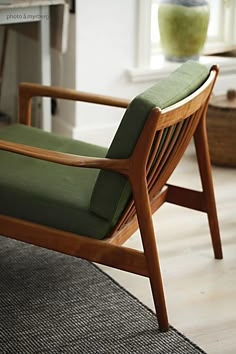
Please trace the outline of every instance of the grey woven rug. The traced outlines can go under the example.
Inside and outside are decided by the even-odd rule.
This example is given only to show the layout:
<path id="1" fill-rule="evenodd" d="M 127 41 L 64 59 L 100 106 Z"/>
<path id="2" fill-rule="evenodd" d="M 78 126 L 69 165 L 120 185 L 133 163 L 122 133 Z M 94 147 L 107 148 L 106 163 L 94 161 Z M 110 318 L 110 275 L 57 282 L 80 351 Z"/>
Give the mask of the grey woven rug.
<path id="1" fill-rule="evenodd" d="M 0 354 L 7 354 L 73 354 L 138 354 L 177 353 L 181 354 L 198 353 L 204 353 L 201 349 L 172 327 L 168 333 L 160 333 L 154 313 L 147 308 L 118 284 L 95 266 L 89 262 L 5 238 L 0 236 Z"/>

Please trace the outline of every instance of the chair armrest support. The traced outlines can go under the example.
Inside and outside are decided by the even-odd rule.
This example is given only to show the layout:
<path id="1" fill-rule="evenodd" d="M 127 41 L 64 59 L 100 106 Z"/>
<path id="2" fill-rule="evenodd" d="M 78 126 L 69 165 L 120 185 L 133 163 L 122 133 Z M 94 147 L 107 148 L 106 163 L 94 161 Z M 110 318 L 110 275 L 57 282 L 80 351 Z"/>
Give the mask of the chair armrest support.
<path id="1" fill-rule="evenodd" d="M 125 175 L 129 175 L 129 159 L 114 159 L 102 158 L 83 156 L 66 153 L 34 147 L 28 145 L 20 144 L 3 140 L 0 140 L 0 150 L 4 150 L 15 153 L 32 157 L 39 159 L 70 166 L 89 168 L 104 169 L 113 171 L 118 172 Z"/>
<path id="2" fill-rule="evenodd" d="M 19 83 L 19 122 L 30 126 L 31 116 L 31 101 L 32 97 L 51 97 L 69 100 L 85 102 L 91 103 L 111 106 L 123 108 L 127 108 L 130 102 L 130 100 L 108 96 L 101 95 L 79 91 L 71 89 L 54 86 L 45 86 L 40 84 L 32 83 L 25 83 Z"/>

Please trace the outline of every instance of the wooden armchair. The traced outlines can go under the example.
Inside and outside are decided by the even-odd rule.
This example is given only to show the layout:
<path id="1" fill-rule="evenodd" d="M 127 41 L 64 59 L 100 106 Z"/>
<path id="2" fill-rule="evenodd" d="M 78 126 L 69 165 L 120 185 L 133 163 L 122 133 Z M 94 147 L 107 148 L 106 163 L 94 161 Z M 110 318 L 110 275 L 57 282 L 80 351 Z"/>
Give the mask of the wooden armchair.
<path id="1" fill-rule="evenodd" d="M 186 62 L 166 79 L 161 81 L 132 100 L 130 104 L 125 100 L 84 93 L 71 90 L 28 83 L 21 83 L 19 89 L 19 123 L 0 130 L 0 193 L 1 197 L 0 210 L 0 234 L 23 241 L 144 276 L 149 277 L 158 320 L 161 331 L 167 331 L 169 326 L 152 218 L 152 214 L 165 202 L 172 203 L 207 213 L 208 217 L 215 258 L 222 259 L 221 244 L 213 188 L 205 124 L 207 106 L 218 72 L 218 66 L 213 66 L 210 72 L 206 67 L 194 62 Z M 31 98 L 35 96 L 56 97 L 127 108 L 116 134 L 108 150 L 97 146 L 59 136 L 30 127 Z M 195 191 L 166 184 L 170 176 L 180 160 L 192 137 L 194 138 L 203 191 Z M 143 247 L 143 251 L 128 248 L 122 245 L 138 227 L 140 230 Z"/>

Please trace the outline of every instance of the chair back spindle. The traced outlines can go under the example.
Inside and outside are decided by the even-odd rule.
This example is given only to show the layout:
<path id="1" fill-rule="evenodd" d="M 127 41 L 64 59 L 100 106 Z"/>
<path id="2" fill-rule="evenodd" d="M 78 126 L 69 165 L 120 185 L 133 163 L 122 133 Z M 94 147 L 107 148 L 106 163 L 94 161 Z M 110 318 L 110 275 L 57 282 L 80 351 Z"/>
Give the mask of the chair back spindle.
<path id="1" fill-rule="evenodd" d="M 212 70 L 208 79 L 199 90 L 196 90 L 193 94 L 179 102 L 165 109 L 153 108 L 152 113 L 156 114 L 156 132 L 153 139 L 146 167 L 146 177 L 149 196 L 151 200 L 157 196 L 168 180 L 182 157 L 201 119 L 205 119 L 206 112 L 210 96 L 215 80 L 214 70 Z M 115 232 L 122 230 L 128 223 L 133 222 L 136 212 L 134 202 L 132 197 L 121 219 L 117 225 Z"/>

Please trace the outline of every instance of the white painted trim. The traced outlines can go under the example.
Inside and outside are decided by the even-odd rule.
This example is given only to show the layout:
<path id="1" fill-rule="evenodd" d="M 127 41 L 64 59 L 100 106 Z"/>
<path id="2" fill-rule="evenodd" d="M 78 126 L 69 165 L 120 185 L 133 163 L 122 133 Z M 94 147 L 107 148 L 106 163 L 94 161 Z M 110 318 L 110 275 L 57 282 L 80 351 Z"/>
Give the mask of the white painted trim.
<path id="1" fill-rule="evenodd" d="M 228 44 L 235 44 L 236 42 L 236 25 L 235 21 L 236 11 L 235 1 L 231 1 L 228 7 L 225 3 L 225 11 L 224 22 L 225 26 L 224 31 L 224 41 Z"/>
<path id="2" fill-rule="evenodd" d="M 90 124 L 86 125 L 84 125 L 81 127 L 79 126 L 73 127 L 73 136 L 76 136 L 83 133 L 83 134 L 87 132 L 92 130 L 97 131 L 104 131 L 104 129 L 110 129 L 117 128 L 117 124 L 119 123 L 106 123 L 108 124 L 94 125 Z"/>
<path id="3" fill-rule="evenodd" d="M 61 134 L 68 137 L 75 139 L 86 141 L 87 138 L 94 134 L 102 136 L 106 136 L 106 131 L 110 133 L 112 131 L 116 131 L 118 124 L 118 122 L 103 124 L 98 125 L 90 124 L 80 126 L 74 126 L 70 124 L 64 119 L 59 115 L 55 115 L 52 119 L 53 121 L 53 131 L 58 134 Z"/>
<path id="4" fill-rule="evenodd" d="M 58 115 L 56 115 L 52 117 L 52 120 L 53 132 L 64 135 L 64 136 L 71 137 L 72 139 L 73 135 L 74 128 L 72 125 L 68 124 L 68 121 L 67 121 Z"/>
<path id="5" fill-rule="evenodd" d="M 162 55 L 156 56 L 156 63 L 153 67 L 147 68 L 131 68 L 127 70 L 127 72 L 131 82 L 142 82 L 155 80 L 164 78 L 168 76 L 171 72 L 178 68 L 182 64 L 178 63 L 169 62 L 165 61 Z M 236 58 L 231 57 L 225 58 L 227 57 L 207 56 L 201 56 L 199 62 L 210 67 L 210 66 L 214 64 L 219 64 L 220 68 L 220 75 L 225 74 L 236 73 Z"/>
<path id="6" fill-rule="evenodd" d="M 73 130 L 73 138 L 82 141 L 106 147 L 109 147 L 116 131 L 117 129 L 117 124 L 104 124 L 100 126 L 84 126 L 81 128 L 76 126 Z"/>
<path id="7" fill-rule="evenodd" d="M 50 45 L 50 13 L 49 6 L 42 6 L 40 9 L 40 15 L 41 19 L 39 22 L 39 26 L 40 48 L 40 73 L 41 83 L 44 85 L 51 85 L 51 68 Z M 46 131 L 51 131 L 51 102 L 49 98 L 42 98 L 42 119 L 41 123 L 42 125 L 42 129 Z"/>
<path id="8" fill-rule="evenodd" d="M 150 57 L 151 51 L 150 53 L 151 48 L 150 45 L 151 45 L 150 41 L 151 27 L 150 25 L 151 21 L 151 12 L 152 0 L 139 0 L 138 5 L 138 10 L 137 33 L 137 61 L 136 65 L 139 67 L 148 67 L 150 64 Z"/>

